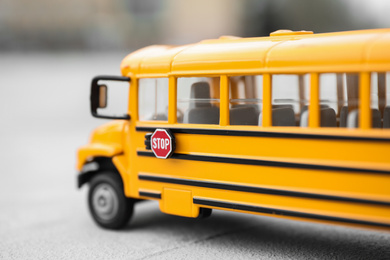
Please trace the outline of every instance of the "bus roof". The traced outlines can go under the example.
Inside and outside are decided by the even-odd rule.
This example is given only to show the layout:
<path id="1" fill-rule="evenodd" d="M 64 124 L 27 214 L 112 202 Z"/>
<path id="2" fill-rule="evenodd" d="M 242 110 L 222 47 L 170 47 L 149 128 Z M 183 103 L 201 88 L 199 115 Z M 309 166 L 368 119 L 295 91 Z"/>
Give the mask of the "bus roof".
<path id="1" fill-rule="evenodd" d="M 173 75 L 205 75 L 263 73 L 296 73 L 319 72 L 347 72 L 370 71 L 385 71 L 390 70 L 390 53 L 388 49 L 390 45 L 390 29 L 374 29 L 370 30 L 315 34 L 311 34 L 295 32 L 285 35 L 277 35 L 268 37 L 248 38 L 220 37 L 220 39 L 206 40 L 195 44 L 179 46 L 152 46 L 144 48 L 130 54 L 122 61 L 121 70 L 123 76 L 135 75 L 142 77 L 151 77 Z"/>

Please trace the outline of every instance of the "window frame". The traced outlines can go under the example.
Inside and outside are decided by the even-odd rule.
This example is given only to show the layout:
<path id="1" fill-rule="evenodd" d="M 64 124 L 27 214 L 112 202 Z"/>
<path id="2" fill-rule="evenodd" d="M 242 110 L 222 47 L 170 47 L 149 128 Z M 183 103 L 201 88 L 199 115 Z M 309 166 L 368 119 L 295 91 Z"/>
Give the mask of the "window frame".
<path id="1" fill-rule="evenodd" d="M 136 78 L 137 98 L 136 107 L 137 111 L 137 121 L 144 123 L 177 124 L 177 90 L 179 78 L 198 77 L 219 78 L 219 105 L 220 111 L 219 118 L 219 122 L 216 126 L 230 126 L 235 127 L 241 125 L 230 125 L 230 110 L 229 112 L 230 98 L 229 85 L 230 77 L 241 76 L 257 76 L 261 75 L 263 79 L 263 86 L 261 111 L 263 115 L 262 120 L 262 126 L 256 126 L 262 128 L 264 127 L 281 128 L 276 126 L 272 126 L 272 76 L 284 74 L 289 75 L 309 75 L 309 94 L 308 107 L 309 115 L 307 127 L 312 129 L 317 128 L 322 128 L 320 125 L 320 88 L 319 79 L 321 74 L 338 74 L 351 73 L 358 74 L 359 84 L 358 90 L 359 94 L 359 104 L 358 108 L 361 114 L 361 119 L 359 125 L 356 129 L 371 129 L 372 116 L 370 111 L 371 107 L 371 99 L 370 95 L 371 85 L 371 79 L 372 73 L 390 73 L 387 71 L 358 71 L 338 71 L 304 72 L 287 72 L 279 71 L 277 72 L 266 72 L 231 74 L 195 74 L 175 75 L 163 76 L 165 75 L 153 76 L 143 76 Z M 168 79 L 168 117 L 167 121 L 154 120 L 152 121 L 141 121 L 139 118 L 139 91 L 140 89 L 139 80 L 147 78 L 154 79 L 162 78 Z M 242 125 L 246 127 L 255 127 L 251 125 Z M 333 129 L 346 129 L 338 127 Z M 338 103 L 340 97 L 338 93 Z"/>

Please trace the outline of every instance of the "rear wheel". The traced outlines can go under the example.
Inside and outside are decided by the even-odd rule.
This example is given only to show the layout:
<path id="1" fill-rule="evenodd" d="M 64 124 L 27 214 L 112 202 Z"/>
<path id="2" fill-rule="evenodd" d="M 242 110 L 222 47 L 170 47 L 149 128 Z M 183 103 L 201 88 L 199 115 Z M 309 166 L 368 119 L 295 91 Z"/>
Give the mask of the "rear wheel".
<path id="1" fill-rule="evenodd" d="M 104 228 L 113 229 L 119 229 L 125 226 L 131 218 L 133 211 L 134 203 L 133 199 L 126 198 L 124 194 L 122 182 L 120 178 L 117 174 L 110 172 L 105 172 L 99 174 L 92 178 L 88 195 L 88 202 L 91 215 L 97 224 Z"/>
<path id="2" fill-rule="evenodd" d="M 212 209 L 206 208 L 200 208 L 200 210 L 198 218 L 201 218 L 202 219 L 210 217 L 212 213 Z"/>

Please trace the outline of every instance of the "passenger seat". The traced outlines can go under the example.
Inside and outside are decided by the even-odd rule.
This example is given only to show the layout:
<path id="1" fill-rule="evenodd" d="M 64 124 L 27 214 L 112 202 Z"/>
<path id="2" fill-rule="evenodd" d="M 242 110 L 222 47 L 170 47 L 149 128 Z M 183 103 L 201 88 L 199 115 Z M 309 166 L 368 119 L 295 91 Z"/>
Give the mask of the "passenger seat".
<path id="1" fill-rule="evenodd" d="M 327 107 L 320 109 L 320 126 L 323 127 L 337 127 L 337 123 L 336 114 L 334 110 L 334 109 Z M 309 112 L 310 111 L 306 110 L 302 113 L 300 123 L 301 128 L 302 127 L 308 127 Z"/>
<path id="2" fill-rule="evenodd" d="M 272 111 L 272 126 L 296 126 L 295 119 L 295 114 L 293 109 L 289 107 L 283 107 L 281 108 L 273 108 Z M 262 126 L 262 121 L 263 113 L 260 113 L 259 120 L 258 124 L 260 125 L 258 126 Z"/>
<path id="3" fill-rule="evenodd" d="M 343 106 L 340 111 L 340 127 L 347 127 L 347 123 L 348 111 L 348 106 Z"/>
<path id="4" fill-rule="evenodd" d="M 243 106 L 239 105 L 241 106 L 234 107 L 230 109 L 230 125 L 258 125 L 259 113 L 259 109 L 255 106 L 250 105 L 248 106 Z"/>
<path id="5" fill-rule="evenodd" d="M 390 128 L 390 106 L 386 106 L 388 107 L 385 107 L 383 117 L 383 128 Z"/>
<path id="6" fill-rule="evenodd" d="M 190 99 L 190 105 L 189 109 L 185 112 L 183 121 L 184 123 L 199 124 L 219 124 L 219 108 L 214 106 L 210 102 L 210 85 L 206 82 L 199 82 L 192 84 L 191 88 Z"/>
<path id="7" fill-rule="evenodd" d="M 359 111 L 356 109 L 349 112 L 347 120 L 347 127 L 350 128 L 358 128 L 359 126 Z M 378 109 L 371 109 L 372 115 L 372 128 L 381 128 L 381 117 L 380 113 Z"/>

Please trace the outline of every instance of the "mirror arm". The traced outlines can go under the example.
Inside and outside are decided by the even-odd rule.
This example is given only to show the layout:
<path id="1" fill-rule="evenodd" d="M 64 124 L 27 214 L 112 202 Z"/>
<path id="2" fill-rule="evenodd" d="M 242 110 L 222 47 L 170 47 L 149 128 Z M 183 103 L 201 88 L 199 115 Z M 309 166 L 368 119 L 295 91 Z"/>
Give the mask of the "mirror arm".
<path id="1" fill-rule="evenodd" d="M 101 80 L 114 81 L 122 81 L 131 83 L 130 82 L 130 78 L 128 77 L 116 76 L 97 76 L 92 79 L 91 88 L 90 103 L 91 113 L 94 117 L 98 118 L 113 119 L 124 119 L 129 120 L 131 116 L 127 114 L 122 116 L 110 116 L 100 115 L 96 112 L 99 106 L 99 86 L 98 82 Z"/>

